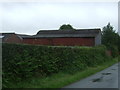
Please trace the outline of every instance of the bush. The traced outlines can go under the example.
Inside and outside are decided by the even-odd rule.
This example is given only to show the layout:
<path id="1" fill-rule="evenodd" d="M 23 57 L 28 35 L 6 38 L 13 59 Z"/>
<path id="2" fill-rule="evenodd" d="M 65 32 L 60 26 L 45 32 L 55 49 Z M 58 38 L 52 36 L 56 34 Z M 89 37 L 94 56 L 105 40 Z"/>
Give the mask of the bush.
<path id="1" fill-rule="evenodd" d="M 13 44 L 8 44 L 4 43 L 2 46 L 3 50 L 2 54 L 3 62 L 2 60 L 3 76 L 3 82 L 4 88 L 11 80 L 13 81 L 17 81 L 26 80 L 34 76 L 47 76 L 52 74 L 55 73 L 61 72 L 72 73 L 83 70 L 88 67 L 92 67 L 105 62 L 107 59 L 107 61 L 110 60 L 106 53 L 105 54 L 106 48 L 102 46 L 96 47 L 65 47 L 43 46 L 31 45 Z"/>

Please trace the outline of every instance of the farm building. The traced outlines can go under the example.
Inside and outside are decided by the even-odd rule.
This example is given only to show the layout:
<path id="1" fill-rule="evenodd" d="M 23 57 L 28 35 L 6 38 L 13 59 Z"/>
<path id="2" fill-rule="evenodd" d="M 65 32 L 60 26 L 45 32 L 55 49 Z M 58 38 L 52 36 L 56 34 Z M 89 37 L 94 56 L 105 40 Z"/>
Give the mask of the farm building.
<path id="1" fill-rule="evenodd" d="M 61 46 L 93 46 L 100 45 L 101 43 L 101 30 L 99 29 L 79 29 L 77 30 L 43 30 L 39 31 L 36 35 L 29 36 L 31 35 L 18 34 L 12 33 L 3 33 L 0 35 L 2 39 L 2 42 L 5 43 L 21 43 L 26 44 L 41 45 L 46 45 L 59 46 L 63 45 Z"/>
<path id="2" fill-rule="evenodd" d="M 35 35 L 27 37 L 22 37 L 23 39 L 23 43 L 27 44 L 42 45 L 48 45 L 59 46 L 63 45 L 64 46 L 93 46 L 100 45 L 101 43 L 101 30 L 99 29 L 79 29 L 77 30 L 42 30 L 40 31 Z"/>
<path id="3" fill-rule="evenodd" d="M 22 43 L 22 38 L 14 33 L 2 33 L 1 36 L 3 44 L 4 43 Z"/>
<path id="4" fill-rule="evenodd" d="M 27 37 L 28 35 L 17 34 L 13 33 L 0 33 L 0 38 L 1 38 L 3 43 L 23 43 L 23 37 Z"/>

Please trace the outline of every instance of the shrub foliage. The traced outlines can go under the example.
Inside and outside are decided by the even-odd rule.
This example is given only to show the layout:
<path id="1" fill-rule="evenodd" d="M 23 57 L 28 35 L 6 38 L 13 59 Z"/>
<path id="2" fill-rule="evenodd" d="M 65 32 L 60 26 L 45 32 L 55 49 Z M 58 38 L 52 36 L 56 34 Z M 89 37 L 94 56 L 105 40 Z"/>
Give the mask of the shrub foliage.
<path id="1" fill-rule="evenodd" d="M 3 82 L 4 88 L 11 80 L 13 81 L 17 81 L 26 80 L 34 76 L 46 76 L 62 71 L 62 72 L 71 73 L 71 74 L 75 72 L 83 70 L 87 67 L 91 67 L 103 63 L 107 60 L 107 61 L 110 60 L 106 53 L 105 54 L 106 48 L 102 46 L 103 47 L 64 47 L 46 46 L 29 45 L 15 44 L 8 44 L 4 43 L 2 46 L 3 50 L 2 55 L 2 60 L 3 78 Z"/>

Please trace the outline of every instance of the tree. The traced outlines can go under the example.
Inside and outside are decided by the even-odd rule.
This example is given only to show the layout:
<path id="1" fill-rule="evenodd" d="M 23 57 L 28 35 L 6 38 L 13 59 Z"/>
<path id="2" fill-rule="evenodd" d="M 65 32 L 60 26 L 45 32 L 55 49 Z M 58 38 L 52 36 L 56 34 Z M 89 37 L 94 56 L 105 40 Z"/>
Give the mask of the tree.
<path id="1" fill-rule="evenodd" d="M 102 44 L 107 45 L 105 46 L 113 45 L 117 45 L 118 43 L 118 38 L 119 36 L 117 32 L 116 34 L 114 29 L 113 31 L 113 26 L 109 25 L 111 24 L 109 22 L 108 25 L 104 27 L 103 26 L 102 37 Z"/>
<path id="2" fill-rule="evenodd" d="M 102 44 L 104 45 L 110 50 L 114 52 L 116 51 L 117 53 L 119 48 L 120 48 L 119 45 L 120 38 L 119 34 L 114 31 L 116 30 L 113 30 L 113 26 L 109 25 L 111 24 L 109 22 L 108 25 L 103 27 L 102 36 Z M 114 53 L 114 55 L 115 55 L 115 54 Z"/>
<path id="3" fill-rule="evenodd" d="M 60 26 L 59 30 L 71 30 L 69 29 L 74 30 L 76 30 L 71 26 L 73 25 L 67 24 L 62 24 L 64 25 Z"/>
<path id="4" fill-rule="evenodd" d="M 118 42 L 118 48 L 120 54 L 120 37 L 119 35 Z"/>

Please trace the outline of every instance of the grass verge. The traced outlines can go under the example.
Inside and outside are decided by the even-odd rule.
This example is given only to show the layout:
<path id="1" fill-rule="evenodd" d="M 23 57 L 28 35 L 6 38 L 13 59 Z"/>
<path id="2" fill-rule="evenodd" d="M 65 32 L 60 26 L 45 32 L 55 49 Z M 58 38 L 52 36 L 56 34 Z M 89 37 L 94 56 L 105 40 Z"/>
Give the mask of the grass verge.
<path id="1" fill-rule="evenodd" d="M 61 72 L 60 72 L 56 74 L 54 74 L 48 77 L 44 77 L 40 78 L 42 77 L 38 78 L 34 77 L 27 81 L 15 83 L 10 83 L 9 87 L 12 88 L 61 88 L 72 83 L 80 80 L 87 77 L 100 71 L 118 62 L 118 58 L 114 59 L 108 62 L 105 62 L 105 63 L 95 67 L 90 67 L 86 69 L 83 71 L 78 72 L 74 74 L 69 74 Z"/>

